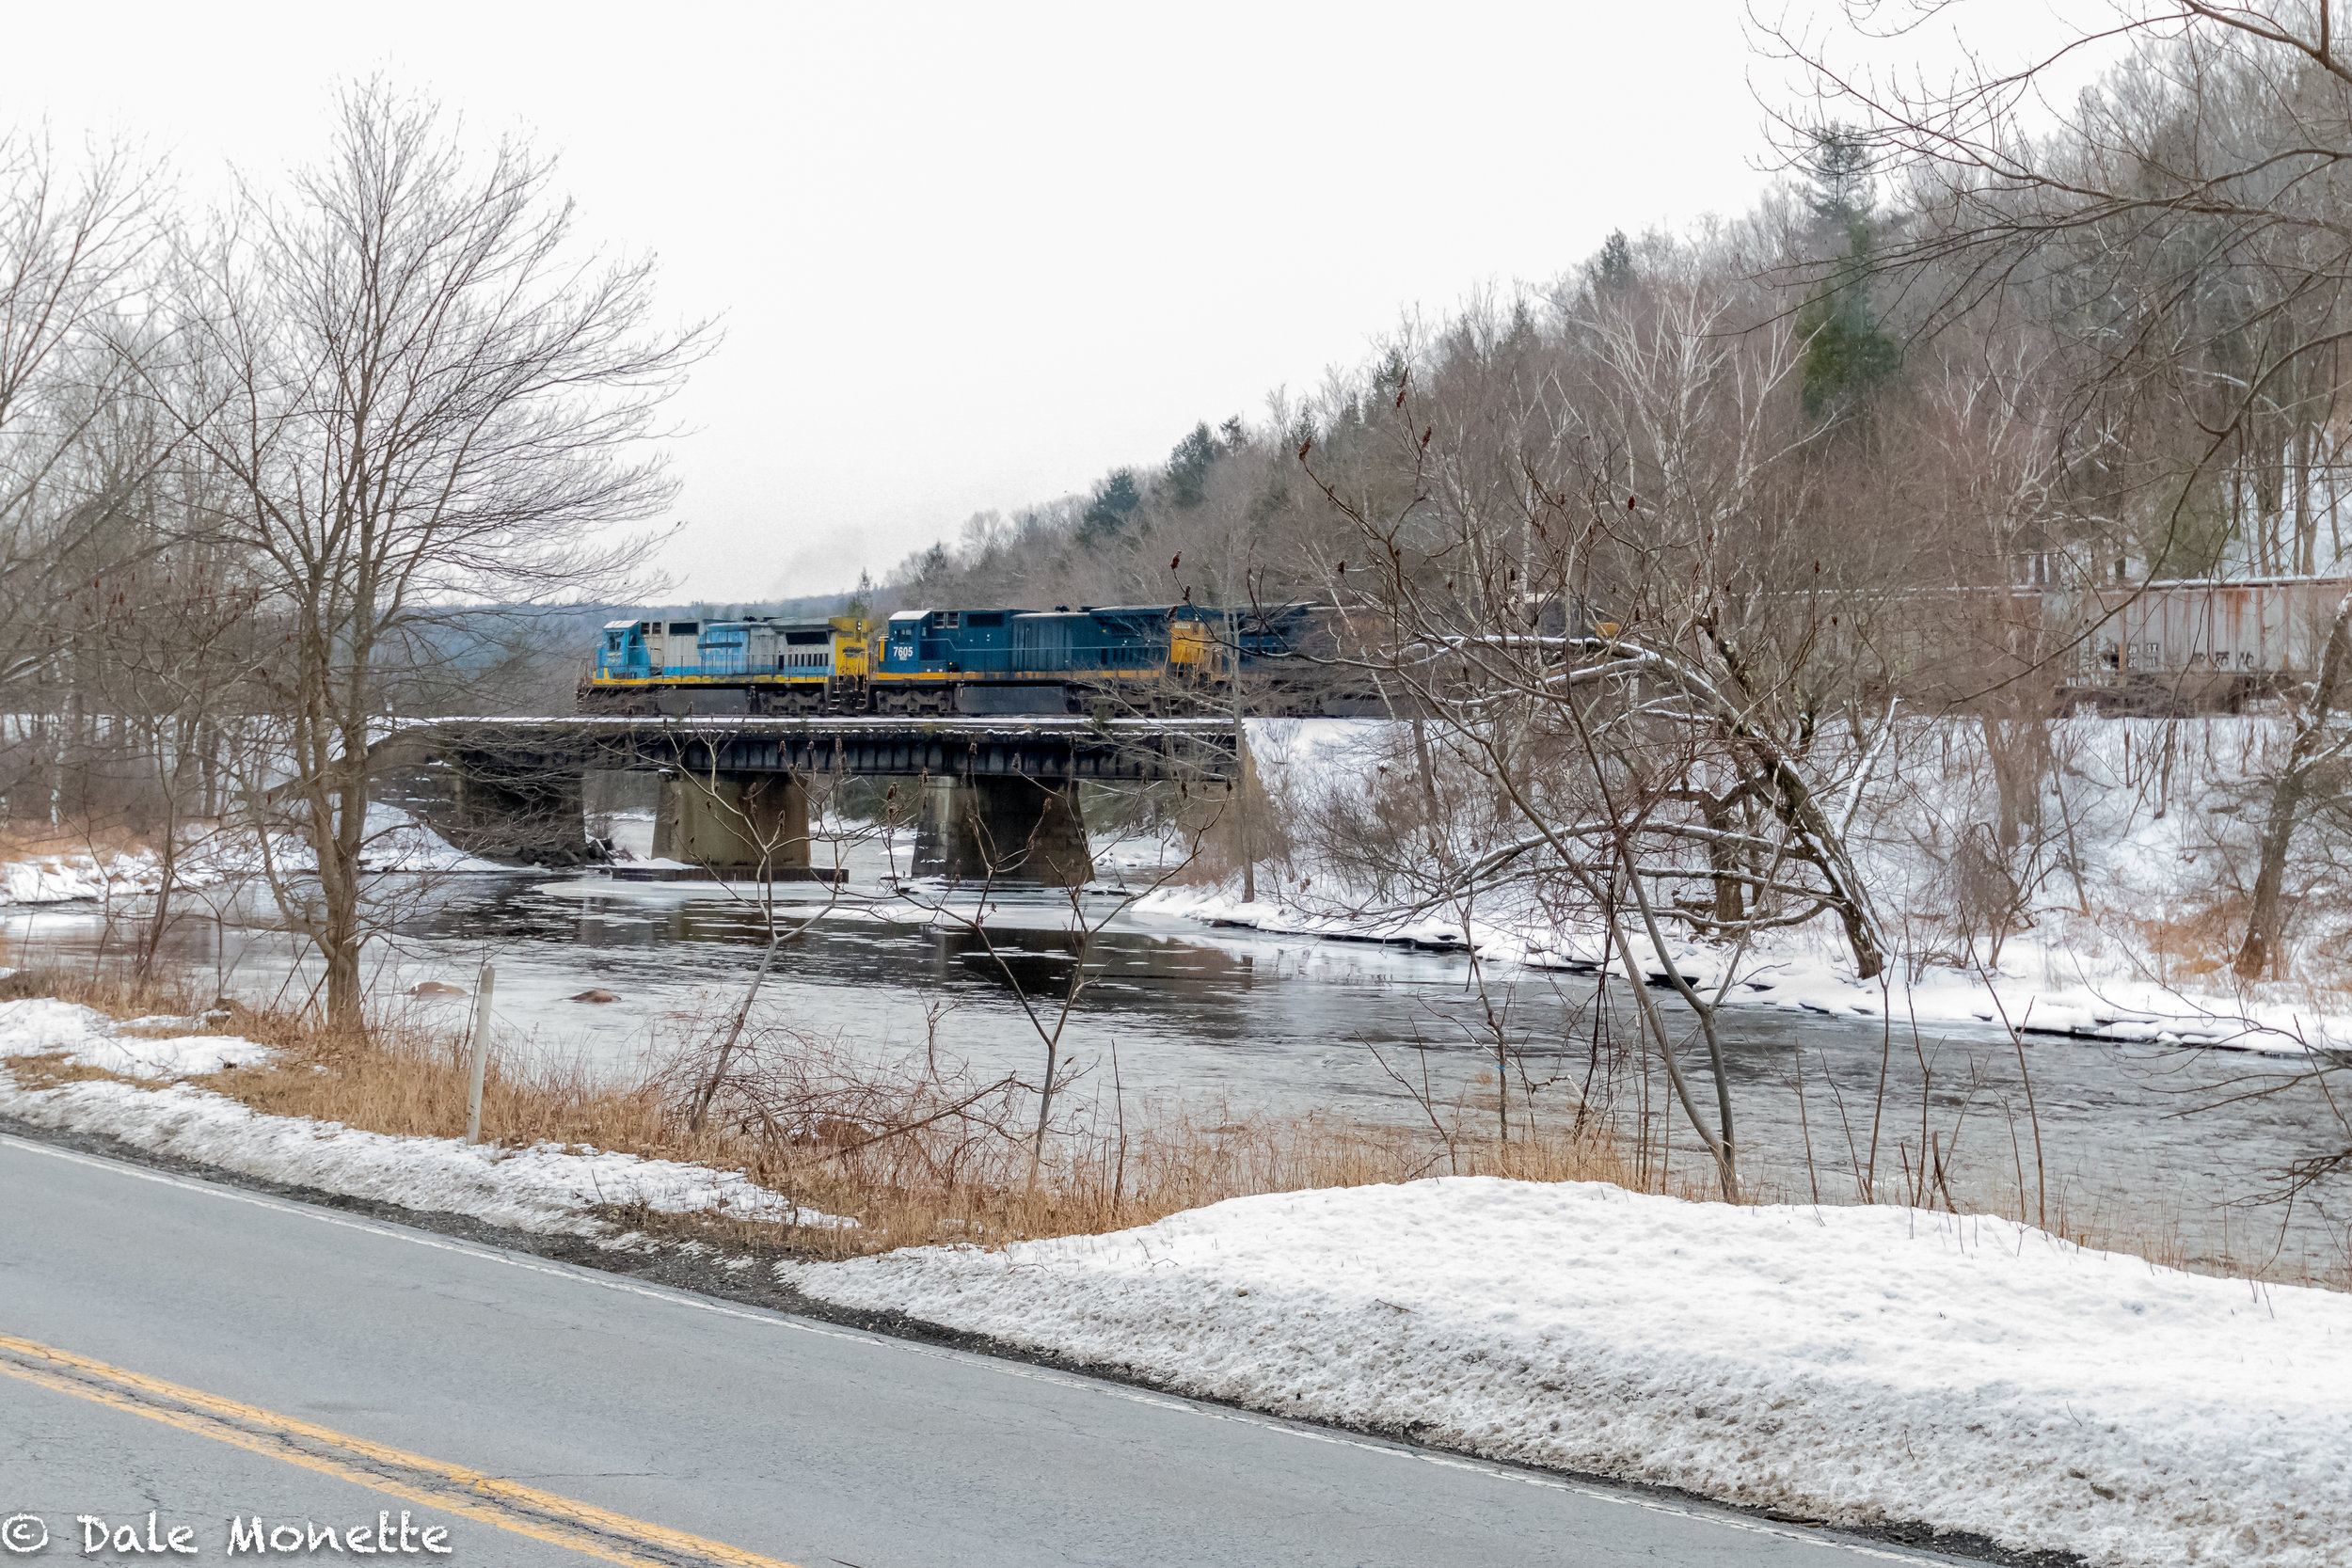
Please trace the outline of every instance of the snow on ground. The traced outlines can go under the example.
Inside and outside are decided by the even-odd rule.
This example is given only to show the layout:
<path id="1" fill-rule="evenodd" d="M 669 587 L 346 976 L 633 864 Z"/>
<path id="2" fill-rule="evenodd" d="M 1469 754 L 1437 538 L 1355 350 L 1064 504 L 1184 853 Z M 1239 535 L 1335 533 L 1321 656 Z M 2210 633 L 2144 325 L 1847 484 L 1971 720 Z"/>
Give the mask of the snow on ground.
<path id="1" fill-rule="evenodd" d="M 534 1231 L 612 1236 L 620 1228 L 590 1212 L 602 1205 L 639 1203 L 661 1213 L 715 1212 L 733 1218 L 828 1227 L 856 1223 L 795 1206 L 733 1171 L 549 1143 L 518 1149 L 443 1138 L 392 1136 L 318 1119 L 263 1115 L 208 1089 L 182 1082 L 151 1088 L 118 1082 L 83 1080 L 47 1088 L 26 1087 L 0 1068 L 0 1112 L 37 1125 L 105 1134 L 148 1150 L 194 1160 L 250 1176 L 427 1211 L 454 1212 Z M 84 1064 L 141 1078 L 193 1076 L 267 1057 L 268 1048 L 232 1037 L 138 1037 L 87 1007 L 47 999 L 0 1003 L 0 1056 L 56 1054 Z"/>
<path id="2" fill-rule="evenodd" d="M 2184 721 L 2173 765 L 2159 779 L 2150 759 L 2166 743 L 2155 721 L 2076 720 L 2056 726 L 2054 746 L 2068 790 L 2048 810 L 2074 812 L 2073 869 L 2047 854 L 2032 865 L 2025 926 L 1992 954 L 1970 953 L 1949 929 L 1949 850 L 1992 811 L 1982 769 L 1963 754 L 1974 730 L 1924 725 L 1876 777 L 1853 847 L 1899 954 L 1882 978 L 1858 981 L 1841 933 L 1830 918 L 1762 934 L 1740 957 L 1726 1004 L 1944 1024 L 1977 1023 L 2113 1039 L 2184 1042 L 2288 1054 L 2352 1049 L 2352 1012 L 2344 994 L 2272 983 L 2242 988 L 2212 959 L 2164 954 L 2150 932 L 2191 923 L 2245 879 L 2247 794 L 2274 725 L 2256 718 Z M 1470 941 L 1487 963 L 1588 970 L 1607 958 L 1599 926 L 1563 926 L 1498 896 L 1464 919 L 1458 911 L 1385 923 L 1352 917 L 1348 908 L 1364 900 L 1328 883 L 1303 891 L 1261 866 L 1259 900 L 1243 903 L 1234 885 L 1163 887 L 1138 901 L 1139 911 L 1295 935 L 1450 948 Z M 1368 720 L 1250 721 L 1252 754 L 1270 797 L 1291 809 L 1334 791 L 1361 789 L 1391 753 L 1391 724 Z M 1690 941 L 1675 951 L 1681 973 L 1709 991 L 1725 979 L 1725 949 Z M 2312 895 L 2329 891 L 2330 866 L 2303 867 Z M 1661 979 L 1664 970 L 1639 945 L 1648 974 Z"/>
<path id="3" fill-rule="evenodd" d="M 133 899 L 156 893 L 164 883 L 161 857 L 152 849 L 142 848 L 101 858 L 91 853 L 45 854 L 0 863 L 0 905 L 49 904 L 80 900 Z M 370 808 L 363 868 L 375 873 L 446 873 L 509 869 L 460 851 L 410 815 L 378 803 Z M 265 863 L 259 846 L 250 836 L 199 829 L 185 838 L 173 875 L 183 887 L 212 887 L 229 879 L 262 876 Z M 272 841 L 269 861 L 282 874 L 315 869 L 315 855 L 297 835 L 280 834 Z"/>
<path id="4" fill-rule="evenodd" d="M 0 1055 L 58 1054 L 85 1066 L 138 1079 L 170 1079 L 218 1072 L 228 1066 L 256 1064 L 272 1055 L 268 1047 L 237 1037 L 187 1032 L 201 1028 L 202 1020 L 161 1017 L 119 1022 L 88 1007 L 47 998 L 0 1002 Z"/>
<path id="5" fill-rule="evenodd" d="M 15 905 L 51 903 L 106 897 L 110 887 L 135 888 L 157 876 L 155 856 L 150 851 L 113 855 L 103 864 L 92 855 L 49 855 L 0 863 L 0 903 Z"/>
<path id="6" fill-rule="evenodd" d="M 1888 1208 L 1736 1207 L 1631 1194 L 1611 1185 L 1455 1178 L 1235 1199 L 1115 1235 L 1025 1243 L 1001 1250 L 923 1248 L 839 1263 L 779 1265 L 779 1277 L 814 1297 L 860 1309 L 882 1309 L 1093 1363 L 1119 1365 L 1186 1392 L 1526 1463 L 1611 1474 L 1839 1522 L 1914 1521 L 1985 1534 L 2013 1548 L 2069 1548 L 2098 1563 L 2332 1564 L 2352 1533 L 2352 1297 L 2206 1277 L 2084 1249 L 2008 1221 Z"/>

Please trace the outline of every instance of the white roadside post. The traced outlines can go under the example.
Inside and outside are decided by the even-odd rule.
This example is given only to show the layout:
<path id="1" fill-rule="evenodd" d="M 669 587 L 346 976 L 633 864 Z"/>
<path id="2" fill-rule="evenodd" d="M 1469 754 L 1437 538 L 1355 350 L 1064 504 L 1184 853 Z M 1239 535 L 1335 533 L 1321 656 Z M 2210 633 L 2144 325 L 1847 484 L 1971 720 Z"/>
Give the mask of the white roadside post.
<path id="1" fill-rule="evenodd" d="M 494 971 L 486 961 L 482 967 L 478 979 L 469 1088 L 467 1143 L 472 1145 L 481 1142 L 482 1104 L 489 1043 Z"/>

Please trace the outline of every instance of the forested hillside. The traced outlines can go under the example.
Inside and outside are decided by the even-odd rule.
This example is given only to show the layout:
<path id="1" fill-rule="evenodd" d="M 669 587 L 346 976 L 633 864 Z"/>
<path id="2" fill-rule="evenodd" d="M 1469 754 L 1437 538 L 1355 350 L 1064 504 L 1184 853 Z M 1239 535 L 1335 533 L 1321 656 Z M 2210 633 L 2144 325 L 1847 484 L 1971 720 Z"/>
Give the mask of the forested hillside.
<path id="1" fill-rule="evenodd" d="M 2253 106 L 2264 84 L 2298 70 L 2238 40 L 2194 51 L 2151 41 L 1998 188 L 1925 123 L 1817 124 L 1802 132 L 1783 185 L 1751 212 L 1679 232 L 1618 233 L 1550 279 L 1481 290 L 1451 313 L 1394 326 L 1365 363 L 1182 434 L 1162 464 L 1107 471 L 1086 493 L 971 517 L 953 540 L 907 556 L 881 589 L 890 605 L 1359 599 L 1387 531 L 1456 515 L 1502 550 L 1548 516 L 1620 510 L 1634 532 L 1763 528 L 1728 556 L 1721 587 L 1792 582 L 1867 598 L 1912 587 L 2332 570 L 2345 549 L 2339 509 L 2346 432 L 2336 413 L 2329 256 L 2264 214 L 2274 198 L 2319 223 L 2343 199 L 2329 177 L 2259 170 L 2252 151 L 2296 142 L 2298 108 Z M 2141 221 L 2233 159 L 2221 211 Z M 2217 125 L 2213 103 L 2243 104 Z"/>

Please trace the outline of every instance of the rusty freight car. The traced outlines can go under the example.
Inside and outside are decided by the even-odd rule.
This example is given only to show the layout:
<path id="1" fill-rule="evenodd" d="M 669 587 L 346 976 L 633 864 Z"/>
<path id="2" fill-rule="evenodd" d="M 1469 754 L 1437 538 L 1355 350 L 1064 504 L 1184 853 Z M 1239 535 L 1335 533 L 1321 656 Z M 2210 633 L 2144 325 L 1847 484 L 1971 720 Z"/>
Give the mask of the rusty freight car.
<path id="1" fill-rule="evenodd" d="M 2043 635 L 2071 644 L 2074 679 L 2068 695 L 2108 712 L 2238 711 L 2246 702 L 2314 676 L 2330 626 L 2352 586 L 2352 577 L 2171 580 L 2041 593 Z"/>

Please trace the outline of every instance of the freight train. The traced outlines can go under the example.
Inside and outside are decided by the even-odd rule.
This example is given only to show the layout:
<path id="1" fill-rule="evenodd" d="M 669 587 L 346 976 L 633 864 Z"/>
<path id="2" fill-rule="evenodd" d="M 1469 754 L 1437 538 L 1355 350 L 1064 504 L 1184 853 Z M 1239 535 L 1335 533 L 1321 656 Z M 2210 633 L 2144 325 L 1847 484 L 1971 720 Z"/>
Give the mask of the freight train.
<path id="1" fill-rule="evenodd" d="M 1392 714 L 1396 709 L 1362 671 L 1386 628 L 1324 604 L 1295 603 L 1240 610 L 1183 605 L 901 610 L 882 620 L 847 616 L 811 622 L 764 618 L 616 621 L 606 625 L 578 703 L 582 713 L 621 715 L 957 716 L 1230 712 L 1236 679 L 1251 714 Z M 1992 589 L 1962 605 L 1946 592 L 1894 603 L 1899 626 L 1876 633 L 1894 685 L 1915 702 L 1963 700 L 1992 679 L 2031 673 L 2050 681 L 2057 705 L 2116 714 L 2228 711 L 2314 677 L 2334 617 L 2352 590 L 2352 578 L 2332 576 Z M 1552 605 L 1537 626 L 1545 636 L 1563 636 L 1572 617 Z M 1577 610 L 1574 625 L 1614 630 Z"/>
<path id="2" fill-rule="evenodd" d="M 851 615 L 804 623 L 770 619 L 614 621 L 604 626 L 592 671 L 580 688 L 580 712 L 616 715 L 713 714 L 933 716 L 1206 711 L 1229 704 L 1236 677 L 1248 684 L 1252 712 L 1320 713 L 1352 706 L 1329 674 L 1338 619 L 1327 608 L 1305 603 L 1235 610 L 1181 605 L 901 610 L 880 622 Z"/>
<path id="3" fill-rule="evenodd" d="M 2097 711 L 2125 715 L 2241 711 L 2245 704 L 2316 679 L 2335 618 L 2352 591 L 2352 578 L 2332 576 L 2157 581 L 2139 586 L 2118 584 L 2069 593 L 2043 590 L 2040 608 L 2042 634 L 2068 637 L 2075 655 L 2074 684 L 2061 697 Z"/>

